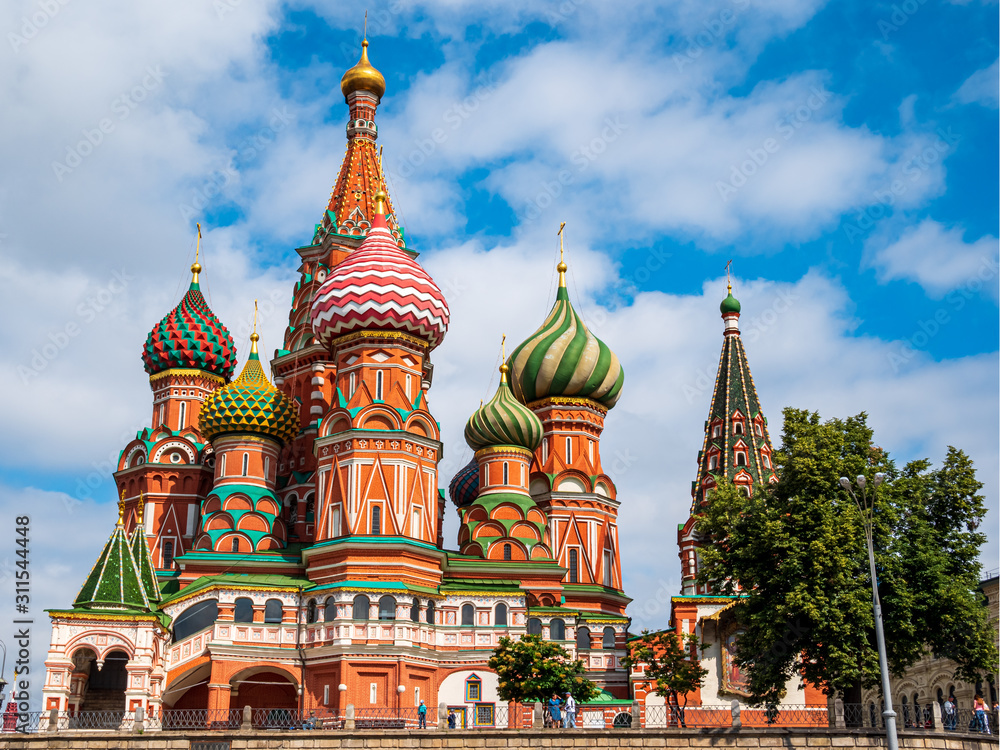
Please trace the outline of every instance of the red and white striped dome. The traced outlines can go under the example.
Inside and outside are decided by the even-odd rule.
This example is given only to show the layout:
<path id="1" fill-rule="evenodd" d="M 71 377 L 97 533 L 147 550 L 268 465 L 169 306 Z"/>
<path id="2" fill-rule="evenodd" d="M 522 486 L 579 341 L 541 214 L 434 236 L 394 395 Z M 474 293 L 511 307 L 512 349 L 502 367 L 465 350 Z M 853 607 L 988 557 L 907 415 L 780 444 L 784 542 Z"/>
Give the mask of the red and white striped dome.
<path id="1" fill-rule="evenodd" d="M 432 349 L 441 343 L 447 330 L 450 313 L 442 292 L 429 275 L 412 257 L 398 247 L 381 213 L 376 215 L 362 245 L 335 267 L 317 292 L 311 307 L 311 325 L 317 340 L 327 348 L 335 338 L 360 330 L 391 330 L 405 332 L 426 341 Z"/>

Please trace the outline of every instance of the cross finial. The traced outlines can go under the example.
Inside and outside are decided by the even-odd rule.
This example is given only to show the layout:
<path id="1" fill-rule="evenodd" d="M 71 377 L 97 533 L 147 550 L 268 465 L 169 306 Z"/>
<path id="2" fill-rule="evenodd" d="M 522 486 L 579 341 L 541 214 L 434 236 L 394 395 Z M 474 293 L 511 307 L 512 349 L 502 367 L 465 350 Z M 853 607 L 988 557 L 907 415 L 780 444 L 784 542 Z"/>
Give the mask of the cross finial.
<path id="1" fill-rule="evenodd" d="M 196 223 L 197 230 L 196 251 L 196 256 L 194 264 L 191 265 L 192 279 L 192 284 L 199 284 L 199 274 L 202 268 L 199 262 L 200 250 L 201 232 L 200 223 Z"/>
<path id="2" fill-rule="evenodd" d="M 731 269 L 732 259 L 731 259 L 725 264 L 725 268 L 727 277 L 727 289 L 730 294 L 732 289 L 731 282 L 731 277 L 730 273 Z"/>
<path id="3" fill-rule="evenodd" d="M 559 285 L 561 288 L 566 286 L 565 277 L 567 266 L 564 261 L 564 257 L 563 232 L 567 222 L 561 222 L 557 235 L 559 236 L 560 248 L 560 261 L 557 266 L 557 270 L 559 274 Z"/>
<path id="4" fill-rule="evenodd" d="M 366 40 L 367 38 L 367 10 L 365 10 L 364 19 L 364 24 L 363 39 Z"/>
<path id="5" fill-rule="evenodd" d="M 259 340 L 259 336 L 256 331 L 257 327 L 258 307 L 258 303 L 255 298 L 254 306 L 253 329 L 250 337 L 251 343 L 251 354 L 257 354 L 258 351 L 257 344 Z"/>
<path id="6" fill-rule="evenodd" d="M 125 490 L 126 489 L 122 488 L 121 493 L 121 498 L 118 504 L 119 515 L 117 525 L 121 528 L 123 525 L 124 506 L 125 496 Z"/>
<path id="7" fill-rule="evenodd" d="M 137 524 L 141 525 L 143 518 L 144 503 L 143 494 L 141 490 L 140 491 L 139 500 L 137 506 Z"/>
<path id="8" fill-rule="evenodd" d="M 502 334 L 501 349 L 501 364 L 499 370 L 501 374 L 501 384 L 507 384 L 507 373 L 509 369 L 506 360 L 505 346 L 506 334 Z"/>

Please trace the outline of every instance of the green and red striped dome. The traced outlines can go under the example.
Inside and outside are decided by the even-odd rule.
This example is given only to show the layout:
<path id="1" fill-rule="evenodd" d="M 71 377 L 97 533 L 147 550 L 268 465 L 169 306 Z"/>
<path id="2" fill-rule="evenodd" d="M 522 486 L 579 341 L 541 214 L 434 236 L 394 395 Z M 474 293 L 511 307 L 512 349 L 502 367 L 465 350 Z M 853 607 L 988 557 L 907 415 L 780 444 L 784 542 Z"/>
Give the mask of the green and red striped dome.
<path id="1" fill-rule="evenodd" d="M 169 369 L 194 369 L 203 371 L 229 381 L 232 377 L 236 363 L 236 349 L 231 334 L 210 309 L 199 288 L 197 273 L 193 268 L 195 279 L 179 304 L 160 321 L 147 336 L 142 355 L 146 373 L 152 376 Z"/>

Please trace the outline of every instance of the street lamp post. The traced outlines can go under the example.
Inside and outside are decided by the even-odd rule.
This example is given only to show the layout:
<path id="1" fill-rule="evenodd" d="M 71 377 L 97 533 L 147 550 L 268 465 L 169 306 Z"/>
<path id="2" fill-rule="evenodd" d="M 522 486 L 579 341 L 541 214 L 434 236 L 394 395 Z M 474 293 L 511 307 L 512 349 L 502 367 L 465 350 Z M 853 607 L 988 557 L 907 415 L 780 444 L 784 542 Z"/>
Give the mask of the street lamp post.
<path id="1" fill-rule="evenodd" d="M 5 690 L 7 683 L 3 676 L 5 672 L 6 647 L 2 640 L 0 642 L 0 647 L 3 651 L 3 660 L 1 665 L 0 663 L 0 709 L 3 708 Z"/>
<path id="2" fill-rule="evenodd" d="M 873 545 L 873 518 L 875 491 L 884 480 L 884 474 L 877 472 L 873 478 L 873 491 L 870 503 L 866 490 L 866 478 L 863 474 L 856 477 L 856 484 L 863 498 L 859 500 L 852 488 L 852 482 L 846 477 L 841 477 L 838 482 L 853 498 L 862 515 L 865 531 L 870 569 L 876 637 L 878 650 L 884 705 L 883 714 L 886 732 L 887 750 L 899 750 L 896 731 L 896 714 L 893 709 L 880 601 L 877 586 L 877 579 Z"/>

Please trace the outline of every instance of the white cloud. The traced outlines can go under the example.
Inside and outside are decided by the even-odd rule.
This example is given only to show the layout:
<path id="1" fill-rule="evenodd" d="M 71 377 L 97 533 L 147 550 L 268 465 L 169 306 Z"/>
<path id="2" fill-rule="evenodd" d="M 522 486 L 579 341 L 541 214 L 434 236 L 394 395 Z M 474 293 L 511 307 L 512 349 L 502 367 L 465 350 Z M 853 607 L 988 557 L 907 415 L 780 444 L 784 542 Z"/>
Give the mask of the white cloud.
<path id="1" fill-rule="evenodd" d="M 1000 103 L 1000 72 L 998 72 L 998 60 L 988 67 L 978 71 L 970 76 L 955 93 L 955 99 L 963 104 L 977 103 L 990 108 L 996 109 Z"/>
<path id="2" fill-rule="evenodd" d="M 917 283 L 931 296 L 939 298 L 954 289 L 965 286 L 976 292 L 981 288 L 995 300 L 997 299 L 998 247 L 997 237 L 984 236 L 973 242 L 966 242 L 962 227 L 947 228 L 940 223 L 928 218 L 916 225 L 907 228 L 897 237 L 893 238 L 882 232 L 872 237 L 866 244 L 867 263 L 877 269 L 879 281 L 906 280 Z"/>

